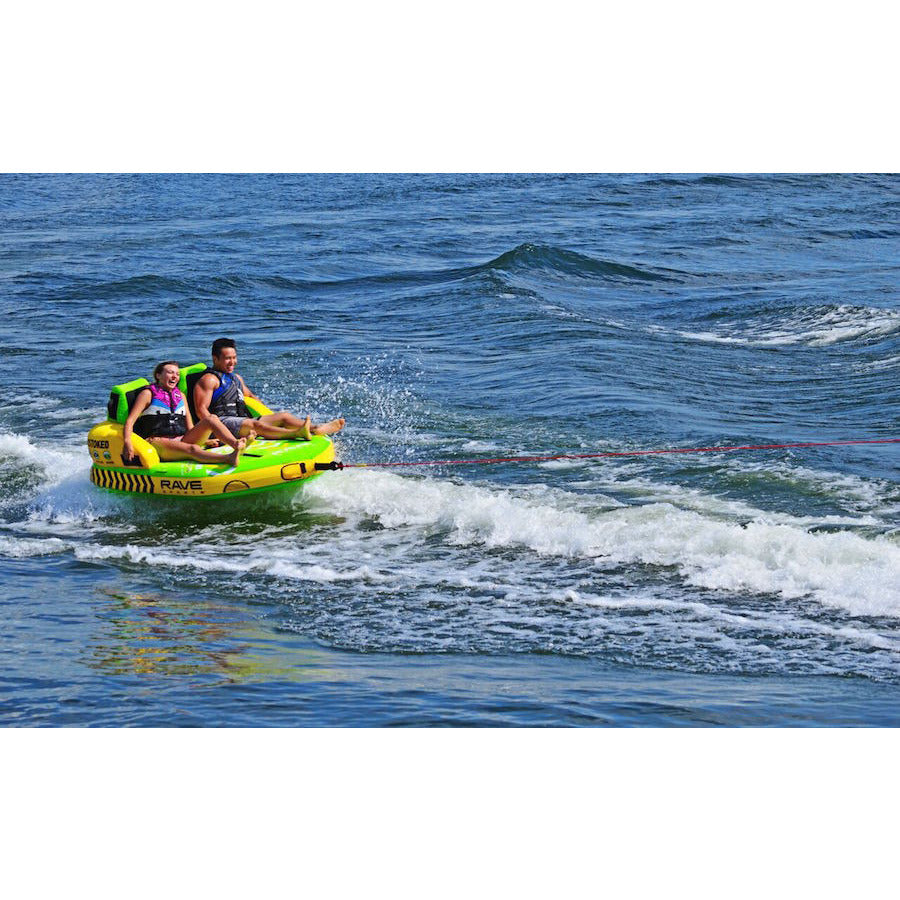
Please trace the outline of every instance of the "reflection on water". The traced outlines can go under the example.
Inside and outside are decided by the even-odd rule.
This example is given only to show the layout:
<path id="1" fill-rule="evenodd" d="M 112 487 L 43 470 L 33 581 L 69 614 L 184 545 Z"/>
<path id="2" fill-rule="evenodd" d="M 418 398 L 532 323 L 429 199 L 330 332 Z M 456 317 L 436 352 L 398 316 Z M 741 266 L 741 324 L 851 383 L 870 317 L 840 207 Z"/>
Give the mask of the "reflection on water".
<path id="1" fill-rule="evenodd" d="M 279 640 L 277 632 L 266 624 L 266 619 L 249 618 L 250 609 L 204 599 L 187 601 L 162 593 L 134 592 L 104 587 L 98 589 L 98 596 L 104 601 L 105 613 L 97 618 L 102 630 L 85 650 L 85 662 L 92 668 L 111 675 L 172 676 L 195 678 L 201 683 L 218 682 L 233 683 L 285 681 L 345 681 L 350 674 L 334 668 L 334 658 L 318 650 Z"/>

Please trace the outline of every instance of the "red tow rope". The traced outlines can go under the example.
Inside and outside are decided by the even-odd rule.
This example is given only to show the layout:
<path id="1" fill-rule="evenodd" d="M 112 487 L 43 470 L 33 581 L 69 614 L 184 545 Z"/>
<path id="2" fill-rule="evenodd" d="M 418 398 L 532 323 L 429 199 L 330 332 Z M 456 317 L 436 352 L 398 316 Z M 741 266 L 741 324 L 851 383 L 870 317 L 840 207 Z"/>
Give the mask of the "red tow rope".
<path id="1" fill-rule="evenodd" d="M 575 460 L 680 453 L 709 453 L 743 451 L 750 451 L 831 446 L 884 444 L 900 443 L 900 438 L 890 439 L 867 439 L 834 441 L 789 443 L 762 445 L 723 446 L 696 448 L 679 448 L 621 451 L 579 454 L 562 454 L 542 456 L 526 456 L 495 458 L 465 459 L 452 459 L 410 462 L 365 463 L 346 463 L 336 462 L 325 464 L 317 464 L 316 468 L 340 470 L 346 468 L 366 467 L 370 468 L 431 466 L 536 462 L 563 460 Z"/>

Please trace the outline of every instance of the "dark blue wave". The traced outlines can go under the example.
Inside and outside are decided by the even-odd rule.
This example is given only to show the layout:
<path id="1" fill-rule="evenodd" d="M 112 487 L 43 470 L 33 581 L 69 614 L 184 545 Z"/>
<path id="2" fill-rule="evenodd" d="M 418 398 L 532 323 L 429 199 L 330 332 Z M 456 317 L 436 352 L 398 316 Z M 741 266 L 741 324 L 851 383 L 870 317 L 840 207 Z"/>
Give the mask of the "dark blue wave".
<path id="1" fill-rule="evenodd" d="M 409 286 L 446 284 L 484 274 L 495 273 L 523 275 L 553 275 L 611 281 L 661 282 L 676 281 L 689 273 L 673 269 L 642 267 L 606 260 L 597 259 L 577 252 L 546 245 L 524 243 L 482 264 L 433 270 L 400 271 L 325 280 L 296 279 L 279 275 L 259 277 L 251 280 L 281 290 L 313 289 L 324 288 L 345 290 L 351 288 L 379 285 Z"/>
<path id="2" fill-rule="evenodd" d="M 496 271 L 522 273 L 549 272 L 554 274 L 575 276 L 580 278 L 619 279 L 642 281 L 670 281 L 686 273 L 668 269 L 654 269 L 594 258 L 580 253 L 552 246 L 525 243 L 477 268 L 481 271 Z"/>

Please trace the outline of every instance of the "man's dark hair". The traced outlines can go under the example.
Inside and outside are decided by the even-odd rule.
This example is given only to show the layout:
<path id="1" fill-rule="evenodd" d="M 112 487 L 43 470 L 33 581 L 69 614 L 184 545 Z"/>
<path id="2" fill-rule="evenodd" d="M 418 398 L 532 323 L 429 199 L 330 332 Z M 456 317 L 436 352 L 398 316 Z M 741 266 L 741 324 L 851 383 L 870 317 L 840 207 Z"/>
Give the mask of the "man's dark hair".
<path id="1" fill-rule="evenodd" d="M 212 353 L 213 357 L 218 357 L 224 348 L 231 348 L 236 350 L 236 345 L 233 339 L 227 338 L 217 338 L 212 345 Z"/>

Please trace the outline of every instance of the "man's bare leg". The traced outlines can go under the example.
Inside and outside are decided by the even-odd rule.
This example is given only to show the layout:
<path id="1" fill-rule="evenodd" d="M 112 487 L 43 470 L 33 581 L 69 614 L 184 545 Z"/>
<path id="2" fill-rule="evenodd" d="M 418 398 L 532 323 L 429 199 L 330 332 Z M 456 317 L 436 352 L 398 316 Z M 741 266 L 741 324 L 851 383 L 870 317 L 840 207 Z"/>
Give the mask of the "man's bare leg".
<path id="1" fill-rule="evenodd" d="M 312 434 L 319 435 L 328 435 L 333 434 L 341 430 L 345 424 L 345 419 L 341 417 L 324 423 L 313 425 L 311 429 Z"/>
<path id="2" fill-rule="evenodd" d="M 308 440 L 311 435 L 310 427 L 311 421 L 309 415 L 303 421 L 289 413 L 276 413 L 266 415 L 250 421 L 258 434 L 264 438 L 301 439 Z"/>
<path id="3" fill-rule="evenodd" d="M 264 416 L 256 420 L 257 423 L 263 422 L 269 425 L 286 429 L 297 430 L 294 436 L 307 439 L 312 435 L 329 435 L 340 431 L 345 425 L 345 418 L 338 418 L 321 424 L 312 424 L 309 415 L 302 423 L 298 416 L 283 411 Z"/>

